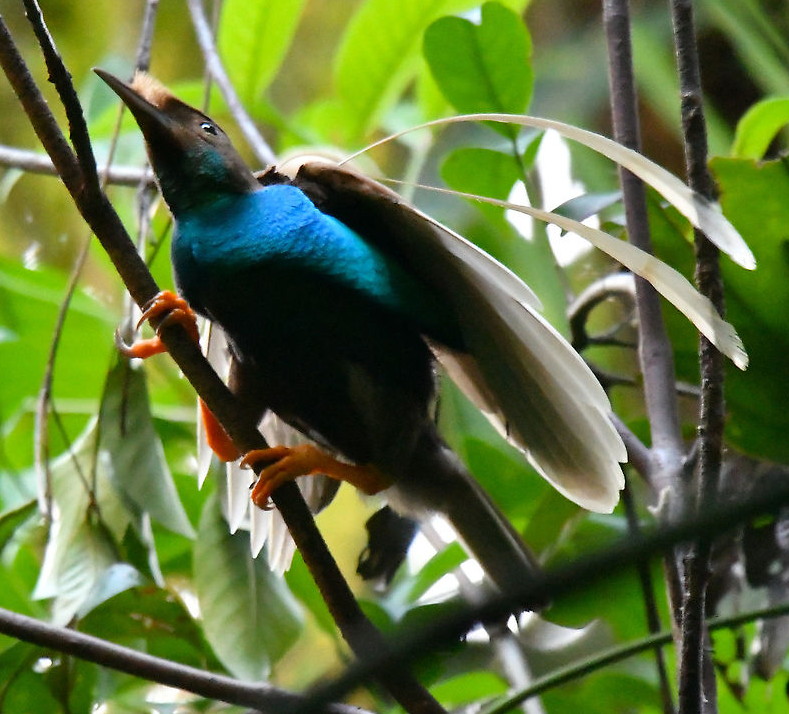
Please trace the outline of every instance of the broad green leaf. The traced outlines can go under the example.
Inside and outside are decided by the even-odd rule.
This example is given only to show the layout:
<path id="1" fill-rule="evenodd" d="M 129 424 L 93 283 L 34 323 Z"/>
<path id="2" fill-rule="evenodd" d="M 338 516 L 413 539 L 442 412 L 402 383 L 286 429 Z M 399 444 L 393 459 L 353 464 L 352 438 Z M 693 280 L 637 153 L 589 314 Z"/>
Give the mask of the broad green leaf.
<path id="1" fill-rule="evenodd" d="M 127 590 L 102 603 L 79 622 L 80 631 L 140 650 L 150 654 L 192 666 L 216 668 L 220 666 L 204 639 L 199 623 L 190 614 L 181 600 L 170 591 L 148 585 Z"/>
<path id="2" fill-rule="evenodd" d="M 405 603 L 412 605 L 431 587 L 441 578 L 450 573 L 467 560 L 468 556 L 460 544 L 455 542 L 434 555 L 412 578 L 408 578 L 403 584 L 405 592 L 400 595 Z M 398 612 L 398 616 L 403 614 Z"/>
<path id="3" fill-rule="evenodd" d="M 5 513 L 0 516 L 0 553 L 5 548 L 9 541 L 23 524 L 37 513 L 37 503 L 33 500 Z"/>
<path id="4" fill-rule="evenodd" d="M 752 106 L 740 120 L 737 125 L 734 142 L 732 149 L 732 156 L 736 158 L 761 159 L 769 146 L 780 130 L 789 123 L 789 97 L 775 97 L 763 100 Z"/>
<path id="5" fill-rule="evenodd" d="M 52 663 L 49 659 L 43 660 L 42 665 L 35 667 L 40 658 L 48 657 L 49 653 L 44 650 L 24 642 L 19 642 L 0 655 L 0 701 L 5 712 L 36 712 L 47 713 L 64 711 L 52 696 L 44 681 L 43 662 Z"/>
<path id="6" fill-rule="evenodd" d="M 252 559 L 249 552 L 248 535 L 242 532 L 230 535 L 215 498 L 211 498 L 206 503 L 200 523 L 194 554 L 194 582 L 203 620 L 205 635 L 222 663 L 238 678 L 253 681 L 265 679 L 273 665 L 294 643 L 301 629 L 301 620 L 297 605 L 281 579 L 270 571 L 263 558 Z"/>
<path id="7" fill-rule="evenodd" d="M 506 198 L 514 185 L 521 177 L 515 158 L 510 154 L 485 148 L 466 147 L 453 150 L 444 160 L 441 167 L 442 177 L 448 185 L 470 193 L 476 193 L 497 198 Z M 496 213 L 501 213 L 501 209 L 494 209 Z"/>
<path id="8" fill-rule="evenodd" d="M 590 217 L 599 213 L 605 209 L 610 207 L 621 200 L 621 191 L 614 191 L 603 193 L 588 193 L 569 200 L 553 209 L 554 212 L 577 221 L 583 221 Z"/>
<path id="9" fill-rule="evenodd" d="M 279 67 L 290 45 L 304 6 L 304 0 L 224 0 L 218 38 L 219 50 L 228 73 L 243 102 L 250 108 L 255 106 L 260 96 L 270 83 Z"/>
<path id="10" fill-rule="evenodd" d="M 7 420 L 21 408 L 24 399 L 34 399 L 40 389 L 58 311 L 66 291 L 67 275 L 44 267 L 32 271 L 12 261 L 0 258 L 0 324 L 4 337 L 0 342 L 0 373 L 12 376 L 3 380 L 0 390 L 0 422 Z M 77 291 L 72 300 L 58 352 L 54 386 L 56 398 L 93 399 L 99 394 L 102 375 L 96 368 L 110 352 L 112 331 L 115 321 L 112 313 L 81 291 Z"/>
<path id="11" fill-rule="evenodd" d="M 53 569 L 54 579 L 38 581 L 42 588 L 37 587 L 35 595 L 43 598 L 50 594 L 42 587 L 48 584 L 54 587 L 54 592 L 50 591 L 55 597 L 52 607 L 52 619 L 55 624 L 65 626 L 76 614 L 87 612 L 88 604 L 93 605 L 98 604 L 97 589 L 103 577 L 115 560 L 115 551 L 105 532 L 89 524 L 87 520 L 65 537 L 57 527 L 53 528 L 53 534 L 45 558 L 45 564 L 42 568 L 42 577 Z"/>
<path id="12" fill-rule="evenodd" d="M 135 568 L 125 563 L 113 563 L 102 571 L 85 599 L 81 604 L 77 614 L 82 615 L 86 614 L 99 605 L 120 593 L 142 584 L 144 579 Z"/>
<path id="13" fill-rule="evenodd" d="M 723 261 L 722 268 L 726 290 L 727 317 L 738 329 L 751 357 L 751 368 L 745 373 L 731 372 L 726 388 L 729 416 L 726 435 L 729 443 L 754 456 L 789 464 L 789 442 L 786 438 L 786 406 L 789 402 L 789 380 L 786 376 L 789 347 L 785 306 L 789 305 L 789 242 L 786 235 L 789 222 L 789 170 L 785 161 L 759 163 L 749 160 L 715 158 L 711 165 L 721 191 L 721 203 L 727 215 L 751 245 L 758 261 L 758 271 L 753 274 L 744 273 Z"/>
<path id="14" fill-rule="evenodd" d="M 165 459 L 161 442 L 153 427 L 145 373 L 124 360 L 119 360 L 107 376 L 100 418 L 100 449 L 107 454 L 111 469 L 110 476 L 114 485 L 139 511 L 149 513 L 152 518 L 171 530 L 187 537 L 194 537 L 194 531 L 181 504 Z"/>
<path id="15" fill-rule="evenodd" d="M 518 114 L 525 111 L 530 102 L 533 84 L 533 77 L 530 60 L 531 40 L 523 22 L 517 14 L 495 2 L 489 2 L 482 6 L 481 20 L 479 24 L 457 17 L 440 18 L 428 28 L 424 37 L 424 54 L 434 78 L 445 96 L 460 113 L 490 112 Z M 517 131 L 514 126 L 493 126 L 507 135 L 513 136 Z"/>
<path id="16" fill-rule="evenodd" d="M 472 671 L 451 677 L 431 687 L 431 693 L 448 709 L 462 708 L 463 705 L 474 704 L 494 696 L 505 694 L 508 689 L 507 683 L 498 675 L 492 672 L 480 671 Z"/>
<path id="17" fill-rule="evenodd" d="M 37 599 L 53 598 L 52 615 L 54 623 L 62 625 L 68 623 L 92 595 L 105 572 L 117 559 L 115 546 L 112 542 L 109 524 L 117 532 L 123 532 L 131 520 L 108 480 L 106 459 L 96 453 L 96 421 L 94 420 L 74 444 L 71 451 L 60 456 L 51 464 L 52 504 L 53 519 L 42 566 L 33 596 Z"/>
<path id="18" fill-rule="evenodd" d="M 398 98 L 418 68 L 423 33 L 432 22 L 443 15 L 464 12 L 479 4 L 473 0 L 402 0 L 395 2 L 388 0 L 365 0 L 349 24 L 337 52 L 334 71 L 336 89 L 348 123 L 342 128 L 346 139 L 351 141 L 360 139 L 378 122 L 384 113 Z M 523 0 L 508 0 L 508 6 L 522 9 L 527 3 Z"/>

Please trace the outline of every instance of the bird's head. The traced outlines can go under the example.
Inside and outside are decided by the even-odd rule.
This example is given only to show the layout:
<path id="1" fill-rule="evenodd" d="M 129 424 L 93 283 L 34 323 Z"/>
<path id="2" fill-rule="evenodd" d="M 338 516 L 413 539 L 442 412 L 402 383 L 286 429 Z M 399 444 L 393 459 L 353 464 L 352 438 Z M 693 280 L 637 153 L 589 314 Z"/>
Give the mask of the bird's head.
<path id="1" fill-rule="evenodd" d="M 94 69 L 99 77 L 110 86 L 131 111 L 143 134 L 149 158 L 164 197 L 174 215 L 205 204 L 225 195 L 249 192 L 259 188 L 259 184 L 222 129 L 208 116 L 179 100 L 154 78 L 146 73 L 138 72 L 129 84 L 100 69 Z"/>

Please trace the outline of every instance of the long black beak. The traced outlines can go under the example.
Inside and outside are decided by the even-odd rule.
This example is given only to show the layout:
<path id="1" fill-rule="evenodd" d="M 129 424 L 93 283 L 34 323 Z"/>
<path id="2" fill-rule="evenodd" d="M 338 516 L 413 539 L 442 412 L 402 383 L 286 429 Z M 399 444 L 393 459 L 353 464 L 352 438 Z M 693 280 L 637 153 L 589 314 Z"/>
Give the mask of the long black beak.
<path id="1" fill-rule="evenodd" d="M 133 115 L 144 135 L 149 141 L 155 137 L 164 134 L 172 137 L 171 121 L 167 114 L 151 103 L 128 84 L 115 76 L 99 68 L 92 69 L 121 99 Z"/>

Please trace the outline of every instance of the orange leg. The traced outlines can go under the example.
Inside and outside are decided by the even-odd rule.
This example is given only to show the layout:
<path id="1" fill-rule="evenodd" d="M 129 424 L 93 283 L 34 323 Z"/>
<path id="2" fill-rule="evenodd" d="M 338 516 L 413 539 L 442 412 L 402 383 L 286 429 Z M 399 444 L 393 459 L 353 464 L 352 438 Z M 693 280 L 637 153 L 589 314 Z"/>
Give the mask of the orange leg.
<path id="1" fill-rule="evenodd" d="M 162 291 L 144 306 L 142 315 L 137 326 L 148 320 L 156 319 L 164 315 L 157 327 L 157 334 L 164 325 L 174 322 L 180 323 L 193 337 L 195 341 L 199 341 L 199 333 L 197 327 L 195 314 L 184 299 L 169 291 Z M 158 335 L 153 338 L 135 341 L 132 345 L 127 345 L 118 340 L 118 347 L 122 354 L 129 358 L 138 358 L 145 359 L 154 355 L 166 352 L 166 348 Z"/>
<path id="2" fill-rule="evenodd" d="M 365 493 L 372 495 L 391 486 L 392 481 L 372 465 L 355 465 L 342 462 L 332 457 L 313 445 L 305 444 L 294 447 L 280 446 L 248 452 L 240 464 L 246 466 L 260 462 L 266 462 L 252 491 L 251 498 L 256 505 L 264 510 L 268 510 L 270 496 L 279 486 L 300 476 L 322 474 L 341 481 L 346 481 Z"/>
<path id="3" fill-rule="evenodd" d="M 209 446 L 219 459 L 225 462 L 232 462 L 239 458 L 241 454 L 220 423 L 200 398 L 199 403 L 201 415 L 203 421 L 205 437 Z"/>

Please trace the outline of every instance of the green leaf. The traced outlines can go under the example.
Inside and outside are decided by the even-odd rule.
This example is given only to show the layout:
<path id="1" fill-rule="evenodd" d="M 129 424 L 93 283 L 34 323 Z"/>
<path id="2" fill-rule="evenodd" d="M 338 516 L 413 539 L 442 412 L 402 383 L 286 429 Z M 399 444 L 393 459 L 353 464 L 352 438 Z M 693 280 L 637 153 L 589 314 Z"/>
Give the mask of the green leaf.
<path id="1" fill-rule="evenodd" d="M 127 590 L 104 602 L 79 622 L 80 631 L 140 650 L 150 654 L 192 666 L 205 668 L 207 664 L 213 669 L 219 666 L 204 638 L 198 622 L 191 616 L 180 599 L 167 590 L 150 586 L 143 586 Z"/>
<path id="2" fill-rule="evenodd" d="M 424 40 L 424 54 L 434 78 L 446 98 L 460 113 L 494 112 L 501 113 L 523 113 L 529 105 L 533 86 L 533 75 L 530 61 L 531 51 L 531 40 L 524 24 L 517 14 L 494 1 L 482 6 L 481 20 L 478 25 L 459 17 L 447 17 L 439 19 L 426 30 Z M 493 127 L 509 136 L 517 132 L 516 128 L 501 125 Z"/>
<path id="3" fill-rule="evenodd" d="M 737 124 L 734 141 L 731 152 L 733 157 L 740 158 L 761 159 L 780 130 L 789 123 L 789 97 L 775 97 L 762 100 L 751 107 Z"/>
<path id="4" fill-rule="evenodd" d="M 451 677 L 431 687 L 431 693 L 448 709 L 462 708 L 465 704 L 476 704 L 483 700 L 499 695 L 505 694 L 508 690 L 508 685 L 500 676 L 492 672 L 478 671 L 472 671 Z"/>
<path id="5" fill-rule="evenodd" d="M 81 616 L 86 614 L 99 605 L 120 593 L 142 584 L 143 579 L 140 573 L 133 567 L 125 563 L 113 563 L 102 571 L 95 581 L 91 590 L 80 605 L 77 614 Z"/>
<path id="6" fill-rule="evenodd" d="M 61 537 L 57 530 L 55 538 L 50 541 L 42 568 L 42 577 L 37 585 L 34 597 L 56 596 L 52 608 L 52 619 L 55 624 L 65 626 L 76 614 L 86 612 L 90 603 L 91 607 L 99 602 L 97 589 L 104 575 L 115 559 L 114 549 L 105 532 L 85 522 L 68 534 L 68 538 Z M 53 590 L 47 590 L 47 585 L 51 586 Z"/>
<path id="7" fill-rule="evenodd" d="M 301 618 L 295 601 L 281 579 L 272 573 L 262 558 L 252 559 L 249 552 L 248 534 L 241 532 L 230 535 L 215 498 L 211 498 L 205 504 L 194 552 L 194 581 L 203 619 L 205 635 L 222 663 L 237 677 L 252 681 L 265 679 L 273 665 L 294 643 L 301 629 Z"/>
<path id="8" fill-rule="evenodd" d="M 417 70 L 423 32 L 434 20 L 445 14 L 469 10 L 477 4 L 474 0 L 402 0 L 395 2 L 388 0 L 365 0 L 349 24 L 337 52 L 334 73 L 337 93 L 344 110 L 346 124 L 342 128 L 347 141 L 362 139 L 395 102 Z"/>
<path id="9" fill-rule="evenodd" d="M 51 465 L 51 477 L 53 518 L 42 566 L 33 596 L 37 599 L 52 598 L 52 618 L 55 623 L 63 625 L 69 622 L 91 596 L 104 573 L 117 559 L 109 530 L 104 523 L 110 523 L 120 531 L 125 530 L 130 520 L 106 476 L 106 459 L 96 458 L 96 424 L 94 420 L 73 445 L 72 450 L 58 457 Z"/>
<path id="10" fill-rule="evenodd" d="M 405 591 L 402 596 L 404 602 L 413 605 L 431 587 L 444 576 L 452 572 L 468 559 L 468 555 L 458 542 L 454 542 L 434 555 L 418 572 L 413 578 L 408 578 L 403 584 Z"/>
<path id="11" fill-rule="evenodd" d="M 194 538 L 194 531 L 180 501 L 170 472 L 165 460 L 162 445 L 153 427 L 145 373 L 125 360 L 118 360 L 107 377 L 100 419 L 100 450 L 108 455 L 112 483 L 139 511 L 149 513 L 152 518 L 174 532 Z"/>
<path id="12" fill-rule="evenodd" d="M 3 712 L 59 712 L 64 711 L 52 696 L 49 689 L 45 684 L 43 673 L 34 667 L 39 658 L 47 655 L 44 650 L 24 642 L 20 642 L 0 654 L 0 703 Z"/>
<path id="13" fill-rule="evenodd" d="M 621 200 L 621 191 L 611 191 L 613 192 L 595 193 L 587 193 L 569 200 L 552 210 L 554 212 L 572 219 L 581 222 L 592 216 L 597 214 Z"/>
<path id="14" fill-rule="evenodd" d="M 0 322 L 3 338 L 0 342 L 0 374 L 13 375 L 12 379 L 4 379 L 0 396 L 0 422 L 7 424 L 19 410 L 25 410 L 25 400 L 34 400 L 40 388 L 59 307 L 66 292 L 67 276 L 57 271 L 46 268 L 31 270 L 9 260 L 0 258 Z M 103 371 L 96 368 L 110 351 L 112 330 L 115 322 L 112 312 L 80 290 L 73 297 L 59 347 L 54 379 L 55 397 L 59 399 L 92 399 L 99 394 Z M 32 460 L 32 453 L 23 453 L 16 458 Z"/>
<path id="15" fill-rule="evenodd" d="M 516 182 L 521 178 L 518 165 L 512 155 L 491 149 L 471 147 L 464 147 L 452 151 L 444 160 L 441 167 L 441 175 L 448 185 L 463 191 L 497 198 L 506 199 Z M 491 206 L 479 206 L 483 210 L 487 210 L 500 215 L 503 209 Z"/>
<path id="16" fill-rule="evenodd" d="M 12 510 L 5 513 L 0 516 L 0 553 L 5 548 L 9 541 L 20 527 L 37 513 L 37 505 L 36 501 L 28 501 L 28 502 Z"/>
<path id="17" fill-rule="evenodd" d="M 750 368 L 746 371 L 730 370 L 726 386 L 728 415 L 726 432 L 727 441 L 750 455 L 789 464 L 789 442 L 786 438 L 786 406 L 789 402 L 789 381 L 786 377 L 786 362 L 789 351 L 785 306 L 789 304 L 789 201 L 789 167 L 785 161 L 773 161 L 760 164 L 751 160 L 716 158 L 710 163 L 721 192 L 720 202 L 725 213 L 750 245 L 757 259 L 758 269 L 751 274 L 723 259 L 722 268 L 726 290 L 727 317 L 739 331 L 750 357 Z"/>
<path id="18" fill-rule="evenodd" d="M 305 2 L 301 0 L 279 0 L 272 2 L 265 0 L 224 0 L 218 38 L 218 47 L 228 73 L 242 101 L 250 108 L 255 106 L 260 96 L 268 86 L 282 63 L 296 30 Z"/>

